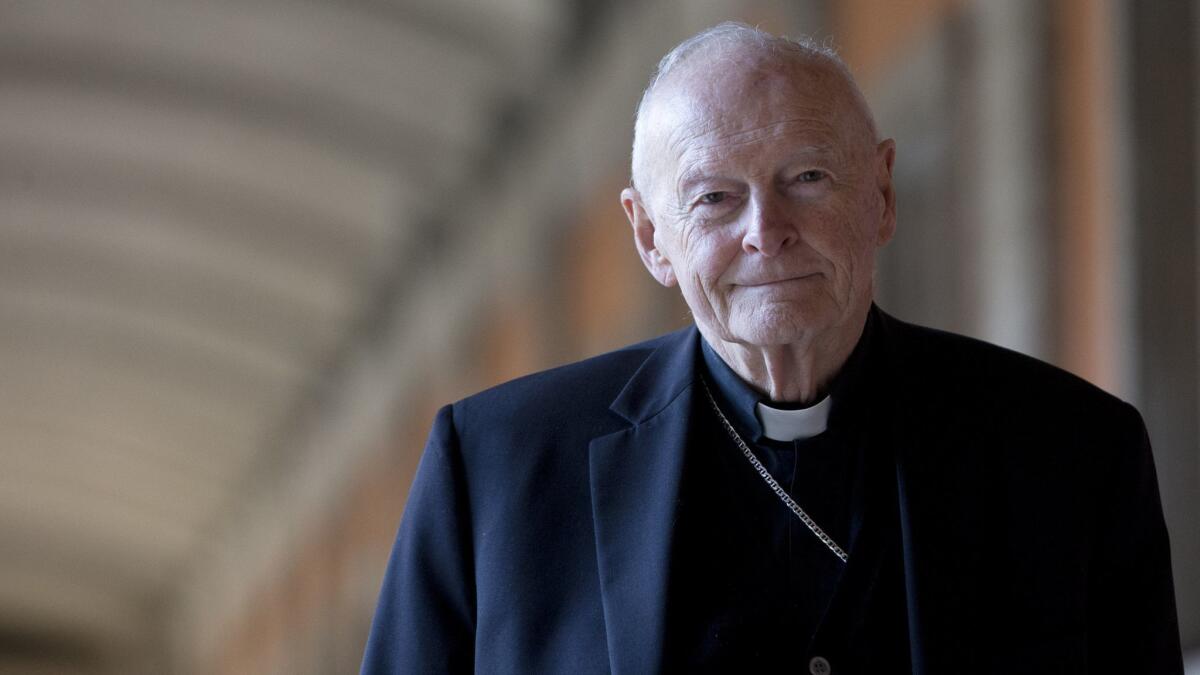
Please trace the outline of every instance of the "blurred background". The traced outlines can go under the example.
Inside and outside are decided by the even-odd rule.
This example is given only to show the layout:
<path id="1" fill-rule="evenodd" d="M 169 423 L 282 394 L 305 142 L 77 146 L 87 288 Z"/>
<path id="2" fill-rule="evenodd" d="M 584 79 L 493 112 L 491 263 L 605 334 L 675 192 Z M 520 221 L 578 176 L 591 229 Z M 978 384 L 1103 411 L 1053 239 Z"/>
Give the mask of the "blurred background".
<path id="1" fill-rule="evenodd" d="M 1200 648 L 1200 285 L 1198 213 L 1200 2 L 1189 0 L 807 0 L 346 0 L 338 3 L 279 0 L 0 0 L 0 673 L 356 673 L 384 566 L 435 408 L 488 385 L 684 325 L 688 314 L 673 292 L 656 287 L 638 262 L 616 195 L 626 182 L 633 108 L 657 58 L 687 35 L 727 18 L 833 41 L 857 75 L 886 134 L 898 140 L 899 235 L 880 260 L 879 304 L 903 318 L 982 337 L 1056 363 L 1137 404 L 1149 425 L 1172 542 L 1182 635 L 1189 652 Z"/>

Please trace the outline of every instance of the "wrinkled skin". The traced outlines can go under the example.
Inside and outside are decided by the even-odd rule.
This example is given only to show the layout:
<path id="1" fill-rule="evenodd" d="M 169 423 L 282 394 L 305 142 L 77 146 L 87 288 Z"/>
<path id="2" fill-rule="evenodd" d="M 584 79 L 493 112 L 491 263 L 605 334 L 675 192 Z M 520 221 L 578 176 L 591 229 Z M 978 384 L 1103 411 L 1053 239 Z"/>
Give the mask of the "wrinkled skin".
<path id="1" fill-rule="evenodd" d="M 787 58 L 743 49 L 743 53 L 693 56 L 652 93 L 639 124 L 633 186 L 621 194 L 643 262 L 654 277 L 665 286 L 678 285 L 704 337 L 738 374 L 774 400 L 810 403 L 818 400 L 859 339 L 872 298 L 875 253 L 894 233 L 895 207 L 892 174 L 894 144 L 890 139 L 876 144 L 872 122 L 860 95 L 840 69 L 816 58 Z"/>

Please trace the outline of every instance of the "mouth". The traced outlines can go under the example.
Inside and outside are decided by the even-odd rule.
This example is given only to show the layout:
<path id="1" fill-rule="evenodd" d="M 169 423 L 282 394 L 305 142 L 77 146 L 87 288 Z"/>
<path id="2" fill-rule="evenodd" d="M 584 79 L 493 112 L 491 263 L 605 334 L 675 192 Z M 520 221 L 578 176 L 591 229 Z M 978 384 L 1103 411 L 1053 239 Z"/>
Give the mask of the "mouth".
<path id="1" fill-rule="evenodd" d="M 762 281 L 755 281 L 740 283 L 735 285 L 751 288 L 766 287 L 800 281 L 814 279 L 820 275 L 820 273 L 810 273 L 791 277 L 787 277 Z"/>

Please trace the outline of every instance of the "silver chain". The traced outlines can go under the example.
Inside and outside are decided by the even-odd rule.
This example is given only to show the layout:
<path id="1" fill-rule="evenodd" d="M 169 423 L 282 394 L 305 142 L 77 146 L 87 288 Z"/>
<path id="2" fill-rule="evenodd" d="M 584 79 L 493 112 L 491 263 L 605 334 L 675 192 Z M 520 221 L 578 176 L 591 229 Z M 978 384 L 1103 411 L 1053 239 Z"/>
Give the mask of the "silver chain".
<path id="1" fill-rule="evenodd" d="M 845 564 L 848 560 L 848 555 L 791 497 L 779 484 L 743 440 L 721 410 L 716 401 L 704 378 L 700 379 L 706 395 L 722 424 L 742 453 L 771 489 L 814 535 L 823 543 Z"/>

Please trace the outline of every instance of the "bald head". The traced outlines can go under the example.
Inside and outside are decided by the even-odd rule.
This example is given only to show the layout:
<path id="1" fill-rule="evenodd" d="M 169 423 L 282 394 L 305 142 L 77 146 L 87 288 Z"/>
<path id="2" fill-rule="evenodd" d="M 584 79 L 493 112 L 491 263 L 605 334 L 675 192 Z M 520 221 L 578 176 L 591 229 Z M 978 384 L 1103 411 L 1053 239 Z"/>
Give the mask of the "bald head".
<path id="1" fill-rule="evenodd" d="M 621 199 L 641 259 L 652 276 L 666 287 L 678 286 L 702 335 L 738 373 L 777 400 L 808 401 L 823 385 L 809 377 L 831 376 L 857 342 L 872 302 L 875 251 L 890 240 L 895 228 L 895 197 L 891 179 L 896 147 L 891 139 L 877 141 L 870 114 L 845 66 L 826 51 L 773 37 L 744 26 L 721 26 L 684 43 L 665 58 L 641 103 L 634 147 L 633 185 L 622 190 Z"/>
<path id="2" fill-rule="evenodd" d="M 802 108 L 806 98 L 836 106 L 848 150 L 870 152 L 877 141 L 874 121 L 862 95 L 846 67 L 833 50 L 810 40 L 778 37 L 744 24 L 724 23 L 704 31 L 680 43 L 661 60 L 637 108 L 632 154 L 631 181 L 634 187 L 645 193 L 654 189 L 659 161 L 668 156 L 663 145 L 671 142 L 672 131 L 686 121 L 682 118 L 717 114 L 713 104 L 723 94 L 726 100 L 731 90 L 742 89 L 747 96 L 764 87 L 776 88 L 767 98 L 780 105 L 796 104 Z"/>

